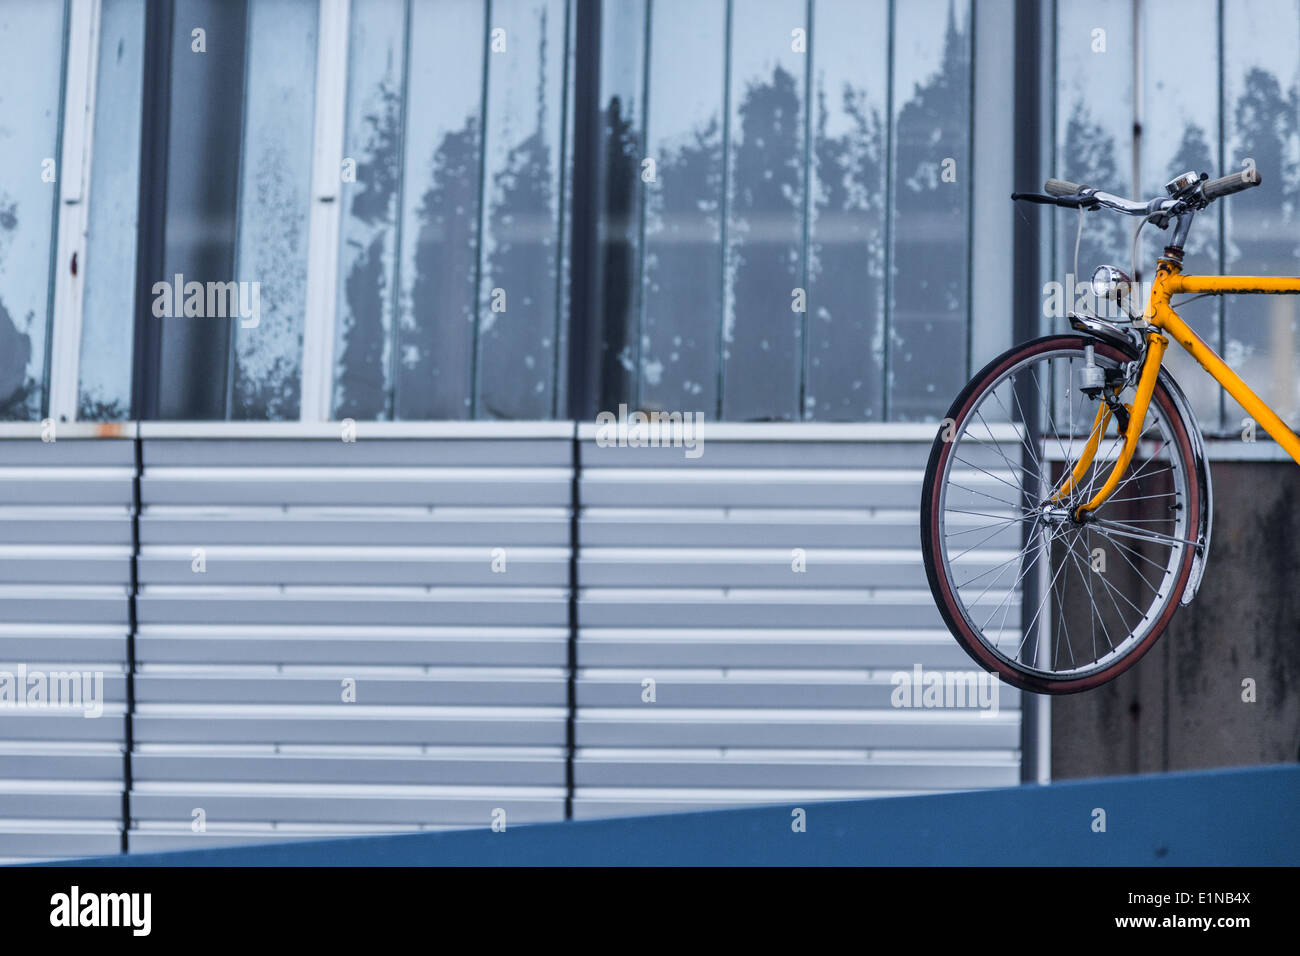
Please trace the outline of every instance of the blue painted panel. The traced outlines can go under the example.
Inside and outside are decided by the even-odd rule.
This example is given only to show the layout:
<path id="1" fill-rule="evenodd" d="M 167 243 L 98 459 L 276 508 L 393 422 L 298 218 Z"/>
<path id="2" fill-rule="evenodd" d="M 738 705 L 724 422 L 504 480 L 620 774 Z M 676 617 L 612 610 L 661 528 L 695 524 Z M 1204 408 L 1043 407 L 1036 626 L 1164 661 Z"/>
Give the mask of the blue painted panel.
<path id="1" fill-rule="evenodd" d="M 1300 863 L 1300 768 L 1291 765 L 1064 783 L 961 793 L 806 805 L 806 833 L 792 832 L 790 806 L 522 826 L 498 834 L 486 829 L 113 857 L 77 862 L 104 865 L 318 866 L 323 865 L 853 865 L 1295 865 Z M 1093 809 L 1106 810 L 1106 833 L 1092 832 Z"/>

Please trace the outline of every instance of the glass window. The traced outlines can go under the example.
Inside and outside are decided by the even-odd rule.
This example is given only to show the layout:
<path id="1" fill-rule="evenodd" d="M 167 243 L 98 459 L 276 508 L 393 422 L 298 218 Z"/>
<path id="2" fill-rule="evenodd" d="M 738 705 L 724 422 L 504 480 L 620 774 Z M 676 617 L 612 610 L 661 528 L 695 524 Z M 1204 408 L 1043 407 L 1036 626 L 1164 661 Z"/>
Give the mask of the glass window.
<path id="1" fill-rule="evenodd" d="M 1233 196 L 1222 204 L 1225 227 L 1225 262 L 1227 274 L 1294 276 L 1300 273 L 1296 259 L 1300 248 L 1300 174 L 1296 162 L 1300 152 L 1297 105 L 1300 101 L 1300 4 L 1293 0 L 1249 0 L 1229 6 L 1223 16 L 1225 173 L 1240 170 L 1249 160 L 1261 171 L 1262 186 Z M 1294 425 L 1300 417 L 1300 332 L 1297 328 L 1297 297 L 1264 295 L 1227 297 L 1224 306 L 1224 358 L 1281 417 Z M 1247 414 L 1233 399 L 1226 397 L 1225 429 L 1239 434 Z"/>
<path id="2" fill-rule="evenodd" d="M 340 243 L 339 296 L 336 325 L 335 413 L 338 418 L 384 419 L 391 418 L 391 363 L 398 198 L 400 176 L 405 51 L 405 4 L 398 0 L 354 0 L 351 11 Z"/>
<path id="3" fill-rule="evenodd" d="M 554 401 L 559 291 L 559 204 L 563 121 L 566 5 L 562 0 L 515 0 L 492 3 L 487 74 L 487 121 L 484 150 L 484 209 L 474 414 L 480 418 L 528 419 L 549 418 L 554 412 Z"/>
<path id="4" fill-rule="evenodd" d="M 1213 178 L 1220 175 L 1218 104 L 1218 36 L 1203 26 L 1217 19 L 1217 0 L 1143 0 L 1143 22 L 1161 27 L 1143 32 L 1143 134 L 1141 140 L 1141 196 L 1164 195 L 1164 184 L 1185 171 L 1206 172 Z M 1220 389 L 1205 378 L 1198 364 L 1182 348 L 1170 347 L 1164 362 L 1184 388 L 1204 429 L 1217 432 L 1220 426 Z M 1218 204 L 1195 218 L 1183 262 L 1185 273 L 1214 275 L 1221 272 L 1219 218 L 1225 204 Z M 1212 348 L 1220 349 L 1220 297 L 1213 297 L 1191 304 L 1179 314 Z M 1144 251 L 1138 266 L 1145 282 L 1151 281 L 1154 260 L 1169 236 L 1148 225 L 1143 232 Z M 1120 258 L 1110 260 L 1126 272 L 1130 270 L 1128 251 Z M 1080 264 L 1086 276 L 1097 263 Z"/>
<path id="5" fill-rule="evenodd" d="M 1148 27 L 1140 50 L 1143 106 L 1140 145 L 1140 189 L 1132 188 L 1133 0 L 1108 0 L 1091 6 L 1057 3 L 1056 176 L 1122 192 L 1156 195 L 1172 176 L 1190 169 L 1216 176 L 1253 164 L 1262 172 L 1264 186 L 1232 197 L 1197 216 L 1183 269 L 1190 274 L 1294 275 L 1300 232 L 1300 177 L 1295 157 L 1300 156 L 1300 3 L 1295 0 L 1244 0 L 1227 5 L 1211 0 L 1140 0 L 1141 23 Z M 1300 317 L 1294 297 L 1255 295 L 1191 301 L 1182 317 L 1286 419 L 1300 418 Z M 1235 435 L 1247 417 L 1238 404 L 1206 379 L 1194 361 L 1175 348 L 1166 360 L 1185 388 L 1205 429 Z M 1103 260 L 1129 268 L 1132 223 L 1113 216 L 1087 219 L 1078 260 L 1083 282 Z M 1073 267 L 1077 214 L 1057 213 L 1056 265 L 1062 281 Z M 1141 279 L 1150 281 L 1151 260 L 1166 237 L 1148 226 L 1144 244 Z M 1255 27 L 1262 22 L 1277 27 L 1260 33 Z M 1222 24 L 1222 35 L 1205 25 Z"/>
<path id="6" fill-rule="evenodd" d="M 969 3 L 932 0 L 903 4 L 841 0 L 737 0 L 709 3 L 657 0 L 649 5 L 648 56 L 642 61 L 635 46 L 640 3 L 602 6 L 605 132 L 602 257 L 607 389 L 644 408 L 702 410 L 733 421 L 935 419 L 966 379 L 968 358 L 971 155 L 971 39 Z M 637 184 L 639 71 L 645 67 L 645 157 L 655 161 L 655 178 Z M 640 301 L 621 277 L 639 267 Z M 645 191 L 643 221 L 637 220 L 636 186 Z"/>
<path id="7" fill-rule="evenodd" d="M 602 4 L 598 182 L 597 276 L 603 328 L 602 401 L 738 420 L 910 420 L 937 417 L 968 373 L 971 45 L 969 1 L 629 0 Z M 346 71 L 331 412 L 358 419 L 547 418 L 562 412 L 571 177 L 574 8 L 570 0 L 351 0 Z M 291 419 L 299 416 L 315 110 L 314 97 L 319 6 L 314 0 L 176 0 L 163 278 L 258 284 L 257 321 L 159 320 L 161 417 Z M 141 0 L 106 0 L 98 127 L 105 160 L 92 170 L 91 241 L 81 388 L 83 417 L 120 418 L 129 402 L 132 284 L 104 278 L 131 271 L 140 118 L 114 123 L 114 110 L 140 98 Z M 206 23 L 206 54 L 191 52 L 191 24 Z M 237 146 L 240 162 L 220 163 Z"/>
<path id="8" fill-rule="evenodd" d="M 949 0 L 916 0 L 895 6 L 892 200 L 891 313 L 888 342 L 887 402 L 890 420 L 937 419 L 968 378 L 970 184 L 973 173 L 971 157 L 970 5 Z"/>
<path id="9" fill-rule="evenodd" d="M 318 3 L 314 0 L 255 0 L 249 7 L 243 131 L 235 277 L 242 282 L 257 283 L 256 315 L 233 323 L 234 349 L 229 418 L 235 419 L 295 419 L 299 418 L 303 321 L 307 283 L 307 240 L 312 170 Z"/>
<path id="10" fill-rule="evenodd" d="M 247 3 L 179 0 L 173 21 L 163 259 L 148 283 L 163 282 L 168 291 L 138 305 L 135 300 L 145 5 L 141 0 L 105 0 L 102 11 L 89 207 L 79 391 L 79 417 L 89 420 L 120 419 L 130 414 L 136 308 L 147 310 L 148 334 L 160 340 L 161 366 L 157 369 L 159 417 L 189 419 L 294 419 L 298 418 L 313 136 L 317 2 L 313 0 L 251 0 Z M 200 314 L 186 313 L 195 287 Z"/>
<path id="11" fill-rule="evenodd" d="M 568 8 L 566 40 L 566 79 L 564 84 L 565 136 L 563 148 L 564 164 L 562 176 L 560 210 L 560 268 L 558 314 L 556 343 L 555 386 L 553 390 L 553 416 L 561 418 L 568 417 L 568 382 L 569 318 L 571 310 L 573 172 L 574 168 L 575 84 L 577 54 L 575 36 L 577 26 L 574 6 L 571 1 Z"/>
<path id="12" fill-rule="evenodd" d="M 644 295 L 637 279 L 641 262 L 645 190 L 656 185 L 642 180 L 650 172 L 642 163 L 649 158 L 644 147 L 645 111 L 644 80 L 647 3 L 642 0 L 624 0 L 604 5 L 601 22 L 600 133 L 598 248 L 596 270 L 599 277 L 604 336 L 602 344 L 602 406 L 615 405 L 618 397 L 636 399 L 640 350 L 638 294 Z M 660 179 L 656 167 L 653 179 Z"/>
<path id="13" fill-rule="evenodd" d="M 1133 182 L 1133 40 L 1131 0 L 1103 0 L 1090 6 L 1057 3 L 1056 38 L 1056 157 L 1048 175 L 1130 197 L 1137 192 Z M 1057 209 L 1054 216 L 1055 259 L 1050 281 L 1062 284 L 1063 294 L 1059 300 L 1065 312 L 1074 310 L 1096 266 L 1109 262 L 1128 272 L 1133 221 L 1115 214 L 1089 214 Z M 1063 313 L 1042 317 L 1044 335 L 1069 331 L 1068 319 Z M 1064 419 L 1068 392 L 1058 387 L 1053 394 L 1059 418 Z"/>
<path id="14" fill-rule="evenodd" d="M 472 415 L 472 379 L 475 323 L 475 282 L 480 212 L 481 101 L 484 48 L 484 4 L 479 0 L 414 5 L 412 12 L 408 89 L 414 91 L 404 144 L 399 298 L 395 379 L 396 417 L 407 419 L 464 419 Z"/>
<path id="15" fill-rule="evenodd" d="M 800 0 L 748 0 L 738 6 L 732 17 L 727 211 L 726 278 L 724 289 L 723 380 L 721 417 L 734 420 L 789 420 L 795 417 L 799 402 L 802 318 L 798 294 L 806 289 L 804 251 L 806 145 L 805 108 L 807 53 L 797 49 L 796 30 L 806 32 L 806 4 Z"/>
<path id="16" fill-rule="evenodd" d="M 55 236 L 58 190 L 62 68 L 65 33 L 64 4 L 42 0 L 13 0 L 0 5 L 0 420 L 33 420 L 41 418 L 45 403 L 48 329 L 52 305 L 52 258 Z"/>
<path id="17" fill-rule="evenodd" d="M 173 309 L 159 318 L 152 302 L 150 321 L 157 323 L 161 338 L 161 365 L 158 371 L 158 414 L 161 419 L 218 420 L 227 418 L 232 327 L 239 324 L 227 297 L 223 306 L 211 292 L 234 279 L 240 164 L 235 160 L 242 139 L 247 5 L 216 0 L 176 0 L 172 34 L 165 225 L 165 248 L 160 273 L 152 281 L 170 284 Z M 189 309 L 191 283 L 200 283 L 204 294 Z M 202 53 L 195 49 L 199 42 L 192 32 L 202 23 Z"/>
<path id="18" fill-rule="evenodd" d="M 1132 0 L 1100 0 L 1087 5 L 1061 3 L 1057 5 L 1056 161 L 1049 175 L 1123 195 L 1132 195 L 1133 61 Z M 1078 255 L 1079 276 L 1072 277 L 1080 216 L 1075 211 L 1056 211 L 1057 258 L 1054 279 L 1066 284 L 1067 290 L 1089 280 L 1096 266 L 1102 263 L 1122 264 L 1128 257 L 1133 222 L 1113 214 L 1086 218 Z M 1044 332 L 1058 332 L 1069 329 L 1064 316 L 1044 318 Z"/>
<path id="19" fill-rule="evenodd" d="M 647 117 L 649 156 L 656 161 L 656 182 L 647 185 L 642 283 L 643 313 L 639 363 L 639 405 L 648 409 L 705 413 L 710 418 L 717 416 L 722 299 L 721 229 L 723 169 L 724 53 L 726 46 L 726 7 L 720 3 L 701 4 L 696 0 L 654 0 L 651 20 Z"/>
<path id="20" fill-rule="evenodd" d="M 140 166 L 141 111 L 145 0 L 104 0 L 101 15 L 88 212 L 79 372 L 78 419 L 93 421 L 124 420 L 131 415 L 135 298 L 136 248 Z"/>
<path id="21" fill-rule="evenodd" d="M 351 21 L 334 399 L 335 415 L 358 418 L 549 418 L 555 414 L 560 288 L 560 201 L 564 163 L 567 4 L 562 0 L 404 4 L 398 0 L 354 0 Z"/>
<path id="22" fill-rule="evenodd" d="M 886 126 L 888 78 L 888 3 L 862 3 L 857 0 L 823 0 L 814 6 L 812 201 L 810 232 L 805 418 L 836 421 L 880 420 L 883 416 L 885 327 L 885 272 Z"/>

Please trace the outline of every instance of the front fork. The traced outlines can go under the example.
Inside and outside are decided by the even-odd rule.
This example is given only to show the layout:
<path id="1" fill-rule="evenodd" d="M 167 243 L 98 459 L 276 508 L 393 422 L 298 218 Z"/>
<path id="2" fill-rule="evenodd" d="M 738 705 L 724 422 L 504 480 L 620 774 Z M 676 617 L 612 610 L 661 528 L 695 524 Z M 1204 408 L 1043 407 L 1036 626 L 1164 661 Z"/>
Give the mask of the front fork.
<path id="1" fill-rule="evenodd" d="M 1116 462 L 1104 484 L 1089 501 L 1077 507 L 1071 516 L 1077 521 L 1085 521 L 1085 515 L 1095 510 L 1112 495 L 1135 454 L 1160 369 L 1163 356 L 1169 341 L 1155 329 L 1149 329 L 1146 337 L 1147 347 L 1133 403 L 1128 406 L 1120 406 L 1113 395 L 1117 395 L 1122 387 L 1116 388 L 1101 401 L 1087 442 L 1079 459 L 1068 478 L 1050 500 L 1054 504 L 1059 504 L 1074 490 L 1087 472 L 1100 446 L 1101 440 L 1112 418 L 1118 418 L 1126 440 Z M 1123 422 L 1123 413 L 1127 411 L 1127 423 Z"/>

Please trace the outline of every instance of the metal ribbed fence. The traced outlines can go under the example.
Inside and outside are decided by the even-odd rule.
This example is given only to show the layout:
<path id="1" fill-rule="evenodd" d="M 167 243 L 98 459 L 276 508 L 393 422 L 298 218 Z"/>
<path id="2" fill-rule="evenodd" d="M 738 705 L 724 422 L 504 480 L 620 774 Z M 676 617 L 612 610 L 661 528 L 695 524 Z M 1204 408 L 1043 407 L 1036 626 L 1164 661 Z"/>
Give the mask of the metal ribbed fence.
<path id="1" fill-rule="evenodd" d="M 7 426 L 0 441 L 0 670 L 51 665 L 105 673 L 103 716 L 0 708 L 0 859 L 54 857 L 115 851 L 128 811 L 127 846 L 136 851 L 385 831 L 488 826 L 500 812 L 513 824 L 573 817 L 1012 785 L 1020 779 L 1020 698 L 1003 687 L 996 716 L 966 709 L 902 710 L 890 704 L 891 674 L 912 669 L 968 669 L 930 601 L 920 560 L 916 510 L 930 426 L 712 426 L 698 458 L 677 447 L 604 447 L 593 427 L 561 422 L 400 424 L 318 425 L 147 424 L 109 429 L 66 426 L 45 443 L 39 426 Z"/>

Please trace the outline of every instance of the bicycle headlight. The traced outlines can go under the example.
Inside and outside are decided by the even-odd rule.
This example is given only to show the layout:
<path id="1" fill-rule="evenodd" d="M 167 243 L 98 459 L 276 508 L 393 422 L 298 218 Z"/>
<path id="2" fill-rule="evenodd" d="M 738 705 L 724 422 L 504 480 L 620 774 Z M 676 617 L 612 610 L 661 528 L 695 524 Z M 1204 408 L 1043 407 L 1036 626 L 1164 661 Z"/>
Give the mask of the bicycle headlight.
<path id="1" fill-rule="evenodd" d="M 1096 269 L 1092 277 L 1091 284 L 1092 290 L 1098 302 L 1110 302 L 1126 311 L 1131 287 L 1131 279 L 1126 273 L 1111 265 L 1103 264 Z"/>

